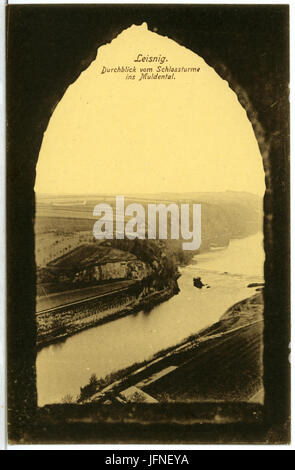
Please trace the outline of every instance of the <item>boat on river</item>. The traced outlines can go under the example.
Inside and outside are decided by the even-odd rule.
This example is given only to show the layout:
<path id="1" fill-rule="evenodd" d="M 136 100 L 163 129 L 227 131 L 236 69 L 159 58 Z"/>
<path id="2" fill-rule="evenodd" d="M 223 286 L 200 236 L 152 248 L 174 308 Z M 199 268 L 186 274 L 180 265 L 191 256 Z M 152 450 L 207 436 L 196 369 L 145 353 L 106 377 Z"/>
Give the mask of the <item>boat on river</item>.
<path id="1" fill-rule="evenodd" d="M 200 289 L 204 286 L 203 282 L 202 282 L 200 277 L 194 277 L 193 280 L 193 285 L 198 288 Z"/>

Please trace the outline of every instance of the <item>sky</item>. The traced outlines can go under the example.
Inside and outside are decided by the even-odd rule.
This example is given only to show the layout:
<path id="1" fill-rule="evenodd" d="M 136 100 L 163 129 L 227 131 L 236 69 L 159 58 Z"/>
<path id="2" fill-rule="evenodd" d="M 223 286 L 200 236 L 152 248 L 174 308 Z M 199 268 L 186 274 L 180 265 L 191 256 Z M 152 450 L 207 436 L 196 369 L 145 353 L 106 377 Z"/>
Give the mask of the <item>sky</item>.
<path id="1" fill-rule="evenodd" d="M 170 39 L 148 30 L 146 23 L 140 26 L 133 26 L 123 31 L 110 43 L 99 48 L 96 59 L 68 89 L 54 111 L 44 136 L 38 160 L 35 190 L 38 194 L 115 194 L 172 192 L 243 191 L 263 195 L 265 189 L 262 159 L 252 126 L 234 92 L 224 80 L 196 54 Z M 181 67 L 200 68 L 199 72 L 175 72 L 172 79 L 141 79 L 141 67 L 152 67 L 154 75 L 159 67 Z M 125 72 L 102 73 L 103 68 L 115 68 L 136 66 L 135 79 L 127 79 Z M 140 53 L 142 57 L 165 58 L 165 62 L 134 62 Z"/>

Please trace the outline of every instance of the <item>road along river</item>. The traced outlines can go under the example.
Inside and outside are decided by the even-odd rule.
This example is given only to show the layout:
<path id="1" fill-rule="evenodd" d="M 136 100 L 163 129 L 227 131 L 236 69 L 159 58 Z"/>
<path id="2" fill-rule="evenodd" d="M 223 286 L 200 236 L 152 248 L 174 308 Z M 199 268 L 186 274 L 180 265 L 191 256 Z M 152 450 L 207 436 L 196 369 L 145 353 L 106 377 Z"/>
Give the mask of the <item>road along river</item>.
<path id="1" fill-rule="evenodd" d="M 79 395 L 80 387 L 86 385 L 91 374 L 95 373 L 98 378 L 150 358 L 156 353 L 178 343 L 190 335 L 218 321 L 227 309 L 237 302 L 252 295 L 256 291 L 246 286 L 252 282 L 263 282 L 263 269 L 264 257 L 262 232 L 245 238 L 232 240 L 227 248 L 202 254 L 195 257 L 194 263 L 181 269 L 181 276 L 178 281 L 180 293 L 147 312 L 142 311 L 108 323 L 83 331 L 61 342 L 45 347 L 38 353 L 36 362 L 38 401 L 39 406 L 60 401 L 67 395 L 71 395 L 74 399 Z M 193 286 L 194 276 L 200 276 L 204 284 L 211 286 L 198 289 Z"/>

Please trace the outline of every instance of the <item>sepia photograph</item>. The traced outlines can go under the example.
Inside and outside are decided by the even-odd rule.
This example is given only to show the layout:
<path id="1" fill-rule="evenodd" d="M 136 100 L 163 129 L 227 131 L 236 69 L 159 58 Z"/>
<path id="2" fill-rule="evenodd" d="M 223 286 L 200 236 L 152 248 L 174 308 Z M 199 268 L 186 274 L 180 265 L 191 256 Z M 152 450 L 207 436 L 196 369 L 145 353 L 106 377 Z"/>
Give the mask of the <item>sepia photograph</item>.
<path id="1" fill-rule="evenodd" d="M 7 356 L 8 441 L 11 446 L 19 444 L 290 444 L 290 355 L 289 114 L 289 5 L 180 5 L 95 5 L 11 5 L 6 8 L 7 62 Z"/>

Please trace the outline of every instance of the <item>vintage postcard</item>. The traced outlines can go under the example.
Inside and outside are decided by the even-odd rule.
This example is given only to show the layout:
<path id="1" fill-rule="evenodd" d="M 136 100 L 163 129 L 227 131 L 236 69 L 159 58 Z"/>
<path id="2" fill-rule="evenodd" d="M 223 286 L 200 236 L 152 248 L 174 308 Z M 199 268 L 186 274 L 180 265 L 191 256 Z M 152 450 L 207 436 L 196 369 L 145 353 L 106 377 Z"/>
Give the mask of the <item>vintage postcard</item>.
<path id="1" fill-rule="evenodd" d="M 290 441 L 289 430 L 289 163 L 289 9 L 288 5 L 116 5 L 13 5 L 7 7 L 7 119 L 8 309 L 7 314 L 8 432 L 10 444 L 198 443 L 211 444 L 286 444 Z"/>

